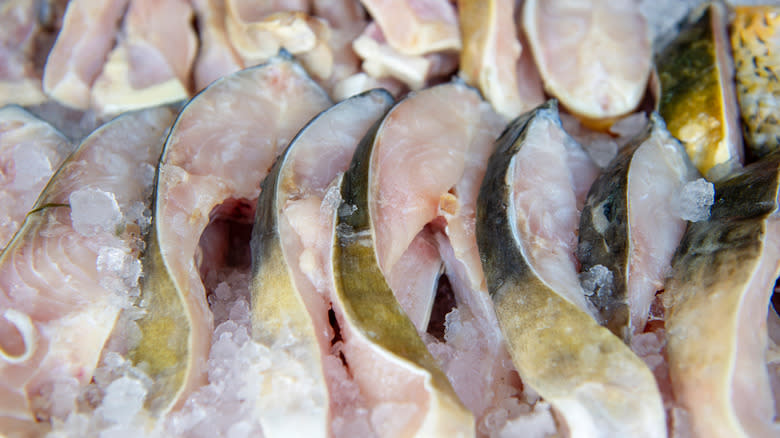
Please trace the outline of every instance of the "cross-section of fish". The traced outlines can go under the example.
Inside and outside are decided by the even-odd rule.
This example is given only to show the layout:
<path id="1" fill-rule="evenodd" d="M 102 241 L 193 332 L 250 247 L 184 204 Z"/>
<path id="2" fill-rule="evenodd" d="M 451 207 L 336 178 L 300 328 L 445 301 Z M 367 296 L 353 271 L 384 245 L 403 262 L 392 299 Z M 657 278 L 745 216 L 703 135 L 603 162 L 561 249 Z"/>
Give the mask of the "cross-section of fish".
<path id="1" fill-rule="evenodd" d="M 460 50 L 461 43 L 456 12 L 452 4 L 446 0 L 404 0 L 400 1 L 378 0 L 360 0 L 383 32 L 390 46 L 403 55 L 415 56 L 428 54 L 434 52 Z"/>
<path id="2" fill-rule="evenodd" d="M 602 323 L 618 336 L 628 341 L 632 335 L 643 330 L 656 292 L 662 289 L 672 257 L 685 229 L 686 221 L 681 215 L 680 196 L 686 183 L 693 181 L 698 175 L 681 144 L 668 133 L 661 118 L 655 113 L 646 129 L 623 148 L 592 186 L 580 218 L 578 258 L 582 265 L 584 290 L 589 299 L 597 309 Z"/>
<path id="3" fill-rule="evenodd" d="M 342 327 L 348 327 L 353 343 L 345 342 L 344 351 L 348 365 L 370 399 L 380 400 L 389 398 L 384 385 L 375 385 L 377 370 L 387 376 L 388 383 L 400 385 L 394 400 L 399 407 L 417 405 L 394 436 L 471 436 L 475 435 L 474 418 L 463 406 L 446 376 L 427 349 L 411 321 L 400 306 L 383 273 L 391 271 L 423 227 L 439 213 L 439 194 L 454 185 L 459 175 L 447 165 L 452 162 L 463 164 L 463 151 L 474 132 L 468 123 L 464 139 L 464 118 L 479 111 L 479 95 L 462 84 L 447 84 L 418 93 L 397 104 L 379 124 L 375 125 L 358 147 L 341 185 L 342 202 L 337 211 L 333 260 L 336 290 L 334 305 L 340 307 L 343 317 Z M 449 115 L 435 120 L 448 128 L 431 129 L 430 123 L 420 123 L 423 117 L 443 110 Z M 443 161 L 427 167 L 432 161 L 420 159 L 432 155 Z M 378 187 L 390 189 L 383 194 Z M 416 192 L 408 188 L 413 184 Z"/>
<path id="4" fill-rule="evenodd" d="M 338 358 L 326 362 L 323 357 L 331 355 L 331 342 L 335 334 L 329 323 L 328 313 L 334 289 L 330 251 L 333 241 L 333 217 L 338 201 L 333 183 L 348 167 L 355 149 L 370 127 L 382 117 L 392 104 L 392 97 L 384 90 L 375 90 L 348 99 L 323 112 L 300 131 L 266 178 L 257 208 L 257 218 L 253 231 L 252 325 L 255 339 L 297 364 L 267 371 L 270 381 L 260 399 L 261 422 L 266 436 L 283 437 L 299 434 L 307 436 L 330 436 L 330 421 L 334 416 L 335 400 L 346 395 L 334 393 L 340 382 L 327 382 L 324 368 L 333 363 L 343 366 Z M 342 331 L 344 343 L 354 342 Z M 391 394 L 394 387 L 391 383 L 386 390 Z"/>
<path id="5" fill-rule="evenodd" d="M 736 70 L 737 94 L 739 101 L 746 151 L 754 158 L 760 157 L 780 148 L 780 5 L 768 6 L 740 6 L 735 9 L 735 16 L 732 23 L 731 44 Z"/>
<path id="6" fill-rule="evenodd" d="M 555 105 L 549 103 L 512 122 L 499 139 L 489 162 L 478 200 L 476 234 L 488 288 L 512 358 L 523 380 L 557 410 L 573 437 L 609 437 L 613 436 L 666 437 L 666 424 L 660 394 L 651 371 L 620 339 L 598 324 L 578 282 L 574 256 L 578 215 L 571 173 L 566 162 L 565 141 L 571 141 L 562 130 Z"/>
<path id="7" fill-rule="evenodd" d="M 674 275 L 666 284 L 664 303 L 666 308 L 667 352 L 674 394 L 678 400 L 688 411 L 695 436 L 720 437 L 777 437 L 780 433 L 780 426 L 777 422 L 778 400 L 774 400 L 770 382 L 779 376 L 771 376 L 766 364 L 770 359 L 767 326 L 767 310 L 780 269 L 780 219 L 778 215 L 778 188 L 780 184 L 780 155 L 774 153 L 726 180 L 716 184 L 716 198 L 709 221 L 689 224 L 673 262 Z"/>
<path id="8" fill-rule="evenodd" d="M 149 207 L 152 181 L 166 131 L 174 119 L 174 112 L 164 107 L 124 115 L 103 126 L 90 135 L 59 169 L 43 192 L 18 232 L 0 256 L 0 408 L 0 431 L 42 429 L 50 418 L 64 419 L 75 406 L 78 389 L 89 383 L 105 343 L 123 306 L 127 305 L 133 300 L 132 291 L 138 291 L 139 253 L 143 247 L 143 210 Z M 117 254 L 128 266 L 110 262 Z"/>
<path id="9" fill-rule="evenodd" d="M 675 39 L 655 55 L 660 89 L 657 105 L 658 111 L 664 119 L 671 134 L 682 141 L 692 161 L 705 177 L 714 166 L 732 161 L 742 162 L 743 155 L 734 84 L 734 70 L 726 27 L 726 13 L 724 5 L 716 0 L 693 12 Z"/>
<path id="10" fill-rule="evenodd" d="M 228 38 L 226 26 L 226 12 L 225 0 L 193 0 L 192 5 L 196 15 L 199 32 L 200 48 L 193 69 L 193 77 L 195 90 L 199 91 L 221 77 L 242 69 L 242 61 L 235 52 Z"/>
<path id="11" fill-rule="evenodd" d="M 260 190 L 260 184 L 274 160 L 298 130 L 313 116 L 331 104 L 329 98 L 289 56 L 278 56 L 264 65 L 240 71 L 217 81 L 190 101 L 180 113 L 166 143 L 158 169 L 154 206 L 154 223 L 145 257 L 141 308 L 146 312 L 137 322 L 141 331 L 141 342 L 127 353 L 134 364 L 142 364 L 156 382 L 146 402 L 154 412 L 163 412 L 183 401 L 182 396 L 203 382 L 213 322 L 200 272 L 203 265 L 214 269 L 228 262 L 230 240 L 217 238 L 198 246 L 203 233 L 209 223 L 233 214 L 234 210 L 251 210 Z"/>
<path id="12" fill-rule="evenodd" d="M 628 113 L 637 107 L 644 93 L 651 68 L 651 36 L 647 25 L 639 10 L 639 4 L 633 0 L 591 0 L 583 1 L 561 0 L 525 0 L 523 7 L 523 27 L 547 91 L 558 99 L 568 109 L 584 119 L 611 119 Z"/>
<path id="13" fill-rule="evenodd" d="M 544 98 L 541 81 L 533 65 L 532 57 L 528 54 L 530 49 L 521 45 L 514 19 L 515 0 L 470 0 L 460 2 L 458 11 L 463 42 L 463 49 L 460 54 L 460 73 L 471 85 L 478 86 L 487 99 L 500 114 L 511 119 L 543 103 Z M 524 51 L 526 56 L 520 57 Z M 529 69 L 526 64 L 531 64 Z"/>
<path id="14" fill-rule="evenodd" d="M 0 204 L 4 206 L 0 216 L 0 248 L 4 247 L 18 229 L 27 213 L 31 210 L 36 200 L 54 172 L 62 163 L 73 148 L 67 138 L 46 122 L 32 115 L 20 107 L 12 105 L 0 108 Z"/>
<path id="15" fill-rule="evenodd" d="M 95 80 L 101 72 L 107 55 L 114 45 L 120 21 L 130 0 L 70 0 L 63 21 L 63 26 L 47 59 L 43 77 L 43 88 L 45 93 L 62 104 L 76 109 L 87 109 L 90 104 L 90 90 Z"/>
<path id="16" fill-rule="evenodd" d="M 19 0 L 5 0 L 0 5 L 0 75 L 0 106 L 13 103 L 20 105 L 33 105 L 45 101 L 46 97 L 42 90 L 41 81 L 45 59 L 54 41 L 64 9 L 64 2 L 60 0 L 43 0 L 39 1 Z"/>
<path id="17" fill-rule="evenodd" d="M 429 318 L 435 296 L 429 282 L 438 278 L 438 265 L 443 262 L 454 302 L 435 316 L 444 319 L 444 333 L 437 339 L 427 334 L 423 335 L 427 345 L 465 406 L 474 413 L 478 437 L 495 435 L 511 422 L 537 416 L 555 432 L 552 415 L 542 407 L 536 411 L 527 401 L 503 340 L 487 290 L 481 267 L 474 230 L 477 193 L 495 140 L 504 126 L 503 120 L 483 101 L 475 90 L 461 83 L 451 83 L 434 87 L 410 96 L 394 108 L 376 135 L 371 160 L 369 200 L 377 255 L 381 268 L 402 308 L 421 332 L 425 334 L 428 324 L 421 326 L 421 315 Z M 502 408 L 517 406 L 517 411 L 503 413 L 504 421 L 489 419 L 502 416 Z M 416 265 L 415 271 L 407 270 L 410 264 Z M 517 414 L 525 408 L 528 415 Z M 411 123 L 420 119 L 425 123 Z"/>
<path id="18" fill-rule="evenodd" d="M 123 19 L 123 23 L 116 47 L 109 53 L 101 74 L 96 78 L 91 91 L 92 107 L 102 114 L 111 114 L 184 100 L 190 96 L 190 72 L 199 45 L 192 25 L 193 9 L 186 0 L 132 0 Z"/>

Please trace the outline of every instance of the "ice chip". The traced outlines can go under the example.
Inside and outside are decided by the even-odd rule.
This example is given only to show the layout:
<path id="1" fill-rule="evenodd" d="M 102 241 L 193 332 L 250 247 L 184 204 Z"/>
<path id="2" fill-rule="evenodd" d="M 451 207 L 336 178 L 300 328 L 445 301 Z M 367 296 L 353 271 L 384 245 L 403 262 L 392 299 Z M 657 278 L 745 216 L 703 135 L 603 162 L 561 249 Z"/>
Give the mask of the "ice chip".
<path id="1" fill-rule="evenodd" d="M 580 282 L 585 294 L 588 296 L 597 295 L 604 295 L 609 294 L 613 286 L 613 273 L 605 266 L 598 264 L 593 266 L 589 269 L 579 274 Z"/>
<path id="2" fill-rule="evenodd" d="M 76 231 L 85 236 L 89 237 L 101 232 L 114 231 L 118 225 L 122 222 L 122 214 L 114 194 L 95 188 L 84 188 L 72 192 L 69 199 L 69 203 L 71 208 L 71 218 L 72 224 Z"/>
<path id="3" fill-rule="evenodd" d="M 15 171 L 15 176 L 13 184 L 14 188 L 21 189 L 30 189 L 44 178 L 50 177 L 52 173 L 51 162 L 45 154 L 35 148 L 25 147 L 18 147 L 13 152 L 13 159 Z"/>
<path id="4" fill-rule="evenodd" d="M 245 421 L 241 421 L 234 424 L 228 429 L 227 438 L 248 438 L 252 430 L 252 425 Z"/>
<path id="5" fill-rule="evenodd" d="M 142 266 L 140 260 L 131 254 L 129 249 L 109 246 L 104 246 L 98 251 L 98 255 L 96 263 L 98 272 L 101 274 L 100 281 L 101 286 L 115 293 L 119 301 L 118 305 L 123 308 L 129 308 L 136 300 L 140 294 L 140 290 L 138 286 L 138 282 L 142 272 Z"/>
<path id="6" fill-rule="evenodd" d="M 679 217 L 687 221 L 696 222 L 707 220 L 710 215 L 710 209 L 714 201 L 715 190 L 713 184 L 702 178 L 686 183 L 681 190 L 678 197 L 673 202 L 673 206 L 674 210 Z"/>
<path id="7" fill-rule="evenodd" d="M 129 424 L 142 408 L 147 392 L 142 381 L 126 376 L 113 381 L 107 388 L 102 404 L 98 409 L 106 421 L 119 424 Z"/>

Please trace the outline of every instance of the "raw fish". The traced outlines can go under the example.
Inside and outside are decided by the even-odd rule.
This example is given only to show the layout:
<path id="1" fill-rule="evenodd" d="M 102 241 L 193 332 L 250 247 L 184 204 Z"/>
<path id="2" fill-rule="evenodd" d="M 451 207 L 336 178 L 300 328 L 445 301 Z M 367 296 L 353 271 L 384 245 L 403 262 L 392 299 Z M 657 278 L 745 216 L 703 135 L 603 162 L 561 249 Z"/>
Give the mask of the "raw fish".
<path id="1" fill-rule="evenodd" d="M 139 254 L 143 249 L 144 209 L 149 207 L 153 172 L 162 147 L 165 131 L 173 121 L 174 112 L 167 108 L 155 108 L 124 115 L 102 126 L 81 143 L 80 147 L 59 169 L 43 192 L 18 232 L 0 256 L 0 425 L 0 431 L 37 429 L 39 435 L 52 418 L 64 419 L 74 408 L 79 390 L 89 383 L 105 343 L 111 333 L 121 309 L 133 303 L 140 271 Z M 116 255 L 121 263 L 106 261 Z"/>
<path id="2" fill-rule="evenodd" d="M 204 381 L 204 370 L 213 324 L 201 275 L 201 267 L 230 263 L 228 252 L 230 240 L 218 237 L 198 245 L 208 224 L 219 220 L 251 222 L 252 207 L 260 192 L 260 184 L 274 161 L 296 132 L 314 115 L 331 104 L 329 98 L 288 55 L 280 55 L 263 65 L 240 71 L 217 81 L 190 101 L 181 111 L 166 142 L 157 174 L 153 227 L 145 255 L 142 300 L 143 317 L 136 321 L 141 331 L 141 341 L 127 353 L 132 362 L 143 367 L 156 383 L 146 401 L 152 411 L 162 413 L 181 404 L 184 396 Z"/>
<path id="3" fill-rule="evenodd" d="M 258 408 L 266 437 L 285 437 L 301 434 L 308 437 L 329 437 L 337 398 L 346 396 L 330 392 L 338 389 L 338 382 L 326 382 L 328 361 L 324 357 L 331 354 L 331 342 L 335 334 L 328 321 L 328 311 L 334 290 L 332 268 L 329 255 L 333 237 L 330 232 L 338 200 L 327 199 L 329 186 L 346 170 L 357 144 L 370 127 L 382 117 L 392 103 L 392 97 L 385 91 L 375 90 L 348 99 L 330 108 L 317 116 L 297 134 L 265 180 L 258 204 L 253 236 L 252 322 L 254 339 L 299 365 L 269 370 L 269 383 Z M 344 342 L 352 341 L 343 333 Z M 338 358 L 333 358 L 335 363 L 342 366 Z"/>
<path id="4" fill-rule="evenodd" d="M 571 173 L 566 162 L 565 143 L 572 140 L 562 130 L 555 103 L 551 102 L 513 121 L 498 140 L 481 187 L 478 201 L 476 234 L 489 291 L 510 352 L 522 379 L 556 409 L 572 437 L 666 437 L 666 422 L 660 394 L 653 375 L 647 367 L 620 339 L 598 324 L 577 279 L 575 258 L 576 230 L 579 219 Z"/>
<path id="5" fill-rule="evenodd" d="M 776 152 L 723 181 L 716 183 L 716 198 L 709 220 L 690 224 L 673 261 L 673 277 L 667 282 L 664 297 L 666 312 L 667 352 L 673 391 L 677 399 L 688 412 L 695 436 L 742 438 L 775 437 L 780 436 L 780 426 L 777 422 L 778 400 L 774 399 L 771 382 L 777 380 L 777 366 L 768 367 L 771 357 L 767 320 L 767 312 L 776 281 L 780 272 L 780 220 L 778 216 L 778 188 L 780 184 L 780 154 Z"/>
<path id="6" fill-rule="evenodd" d="M 13 105 L 0 108 L 0 201 L 4 207 L 0 217 L 0 248 L 4 247 L 16 232 L 50 178 L 74 148 L 64 136 L 48 123 L 34 116 L 20 107 Z"/>

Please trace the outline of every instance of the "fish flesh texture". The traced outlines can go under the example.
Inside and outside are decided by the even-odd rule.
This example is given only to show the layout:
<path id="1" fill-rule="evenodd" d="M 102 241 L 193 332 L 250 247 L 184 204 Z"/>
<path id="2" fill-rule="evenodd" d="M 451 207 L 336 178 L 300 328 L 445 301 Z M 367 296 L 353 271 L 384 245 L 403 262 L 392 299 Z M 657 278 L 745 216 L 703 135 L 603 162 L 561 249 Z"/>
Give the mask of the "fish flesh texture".
<path id="1" fill-rule="evenodd" d="M 254 338 L 294 364 L 268 370 L 269 381 L 260 397 L 258 409 L 265 436 L 285 437 L 300 433 L 306 436 L 331 436 L 332 422 L 344 412 L 338 412 L 339 400 L 348 397 L 337 392 L 343 383 L 327 380 L 336 372 L 324 369 L 331 366 L 344 367 L 337 355 L 331 353 L 336 330 L 330 326 L 329 315 L 335 287 L 330 259 L 333 219 L 338 200 L 333 198 L 334 183 L 347 168 L 356 147 L 369 128 L 383 116 L 393 102 L 392 97 L 384 90 L 374 90 L 343 101 L 319 114 L 298 133 L 265 179 L 257 207 L 257 214 L 252 236 L 253 271 L 252 280 L 252 329 Z M 353 342 L 345 326 L 340 333 L 344 344 Z M 391 383 L 385 390 L 391 394 L 394 388 Z M 370 411 L 374 406 L 364 406 Z"/>
<path id="2" fill-rule="evenodd" d="M 155 108 L 123 115 L 101 127 L 87 138 L 54 175 L 17 233 L 0 256 L 0 392 L 0 430 L 41 430 L 47 427 L 51 418 L 64 419 L 75 407 L 77 391 L 65 391 L 71 398 L 53 397 L 53 393 L 64 388 L 82 388 L 88 384 L 121 309 L 132 304 L 140 272 L 139 254 L 143 247 L 143 210 L 149 208 L 152 180 L 166 131 L 176 114 L 169 108 Z M 135 266 L 135 278 L 121 276 L 127 271 L 120 263 Z"/>
<path id="3" fill-rule="evenodd" d="M 0 248 L 4 247 L 19 228 L 25 216 L 33 207 L 38 197 L 52 175 L 73 149 L 71 142 L 47 122 L 36 117 L 18 106 L 13 105 L 0 108 L 0 202 L 5 206 L 0 216 Z"/>
<path id="4" fill-rule="evenodd" d="M 674 257 L 673 272 L 663 297 L 666 310 L 666 335 L 668 360 L 673 391 L 677 400 L 688 412 L 693 432 L 697 436 L 724 437 L 777 437 L 780 433 L 780 425 L 776 422 L 778 401 L 774 399 L 771 382 L 777 379 L 777 367 L 767 367 L 770 359 L 767 311 L 772 312 L 770 301 L 780 270 L 780 223 L 778 219 L 778 188 L 780 184 L 780 155 L 774 153 L 715 184 L 716 196 L 709 220 L 690 224 Z"/>
<path id="5" fill-rule="evenodd" d="M 666 437 L 666 422 L 660 394 L 653 375 L 644 363 L 617 337 L 595 321 L 595 314 L 579 284 L 575 260 L 576 230 L 579 219 L 571 173 L 566 162 L 565 143 L 572 141 L 562 129 L 555 104 L 551 102 L 513 121 L 498 140 L 482 183 L 478 200 L 476 234 L 489 292 L 512 358 L 523 380 L 555 408 L 572 437 L 642 436 L 649 437 Z"/>
<path id="6" fill-rule="evenodd" d="M 263 65 L 240 71 L 217 81 L 193 99 L 182 109 L 167 139 L 158 168 L 153 211 L 154 223 L 144 261 L 144 278 L 142 286 L 142 317 L 136 321 L 141 332 L 141 339 L 126 355 L 135 365 L 144 364 L 148 373 L 157 383 L 148 396 L 148 403 L 154 412 L 163 413 L 182 404 L 185 395 L 205 382 L 204 369 L 213 331 L 213 323 L 200 270 L 208 266 L 214 269 L 233 261 L 228 257 L 231 240 L 220 236 L 200 242 L 207 226 L 222 219 L 236 221 L 251 221 L 252 206 L 260 193 L 260 184 L 274 161 L 297 131 L 313 116 L 331 104 L 328 96 L 289 55 L 282 54 Z"/>

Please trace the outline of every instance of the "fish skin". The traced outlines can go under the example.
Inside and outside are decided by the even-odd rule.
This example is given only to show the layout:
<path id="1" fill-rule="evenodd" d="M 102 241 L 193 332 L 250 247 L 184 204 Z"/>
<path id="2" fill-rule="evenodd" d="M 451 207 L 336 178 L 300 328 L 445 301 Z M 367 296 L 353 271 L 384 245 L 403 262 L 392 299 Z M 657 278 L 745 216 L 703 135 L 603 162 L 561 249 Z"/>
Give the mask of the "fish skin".
<path id="1" fill-rule="evenodd" d="M 689 225 L 673 261 L 673 274 L 666 285 L 665 293 L 667 353 L 673 389 L 678 402 L 688 410 L 694 434 L 698 436 L 725 437 L 773 437 L 780 435 L 780 429 L 775 421 L 775 410 L 764 356 L 767 343 L 766 307 L 769 303 L 775 281 L 780 271 L 780 253 L 777 249 L 777 236 L 780 231 L 777 214 L 780 179 L 780 153 L 775 152 L 726 179 L 716 183 L 716 200 L 712 208 L 710 220 Z M 750 304 L 762 311 L 762 315 L 741 315 Z M 768 277 L 752 283 L 762 272 Z"/>
<path id="2" fill-rule="evenodd" d="M 530 124 L 542 112 L 557 112 L 556 103 L 550 102 L 512 121 L 497 142 L 495 151 L 489 162 L 477 205 L 477 237 L 483 267 L 499 321 L 513 359 L 522 379 L 558 410 L 573 437 L 610 436 L 637 436 L 666 437 L 666 426 L 660 394 L 652 374 L 645 364 L 618 338 L 595 321 L 586 311 L 553 290 L 538 276 L 524 254 L 511 219 L 511 189 L 508 175 L 513 156 L 521 149 Z"/>
<path id="3" fill-rule="evenodd" d="M 5 170 L 5 174 L 0 180 L 0 197 L 11 205 L 6 207 L 5 213 L 0 214 L 0 252 L 17 231 L 27 212 L 32 209 L 36 200 L 52 175 L 76 147 L 61 133 L 48 123 L 16 105 L 7 105 L 0 108 L 0 164 Z M 18 168 L 14 154 L 24 150 L 34 150 L 38 154 L 44 155 L 51 172 L 47 174 L 36 174 L 40 179 L 31 182 L 31 176 Z"/>
<path id="4" fill-rule="evenodd" d="M 676 163 L 683 166 L 673 170 L 682 171 L 681 177 L 689 181 L 697 174 L 682 145 L 667 132 L 663 121 L 658 114 L 653 114 L 647 127 L 627 145 L 621 149 L 615 158 L 592 185 L 580 217 L 579 238 L 577 257 L 584 272 L 599 264 L 609 269 L 613 277 L 610 285 L 588 296 L 598 311 L 601 323 L 628 343 L 633 333 L 643 330 L 644 321 L 631 306 L 644 291 L 633 289 L 629 279 L 632 274 L 632 261 L 639 257 L 650 258 L 637 248 L 642 243 L 636 241 L 636 233 L 632 233 L 635 218 L 631 216 L 629 182 L 632 174 L 632 164 L 637 151 L 648 141 L 662 141 L 674 151 L 679 158 Z M 670 249 L 668 261 L 673 254 Z M 654 255 L 662 258 L 663 253 Z M 670 156 L 669 162 L 674 162 Z"/>
<path id="5" fill-rule="evenodd" d="M 736 70 L 735 78 L 737 84 L 736 89 L 740 107 L 743 135 L 748 158 L 756 159 L 780 148 L 780 117 L 777 112 L 780 107 L 780 84 L 778 80 L 780 75 L 780 5 L 742 6 L 735 8 L 733 20 L 731 24 L 731 44 Z"/>
<path id="6" fill-rule="evenodd" d="M 619 190 L 627 192 L 629 167 L 634 151 L 641 145 L 640 141 L 621 150 L 610 166 L 592 185 L 580 218 L 578 258 L 581 263 L 583 273 L 595 265 L 601 264 L 609 269 L 613 276 L 611 295 L 594 293 L 589 298 L 599 311 L 601 321 L 616 335 L 625 338 L 628 334 L 624 329 L 630 325 L 630 312 L 625 302 L 629 249 L 628 196 L 620 196 Z"/>
<path id="7" fill-rule="evenodd" d="M 194 233 L 198 237 L 208 224 L 210 212 L 228 198 L 253 199 L 259 195 L 259 186 L 276 156 L 305 121 L 331 103 L 326 94 L 287 53 L 282 52 L 265 64 L 240 71 L 216 81 L 190 101 L 181 111 L 166 141 L 156 176 L 153 227 L 144 260 L 144 278 L 141 291 L 145 315 L 136 321 L 142 333 L 141 342 L 126 354 L 133 364 L 145 363 L 149 374 L 156 382 L 147 397 L 147 408 L 158 416 L 183 405 L 187 394 L 206 381 L 205 368 L 213 322 L 202 281 L 195 263 L 198 239 L 182 238 L 181 233 Z M 202 153 L 207 146 L 221 145 L 217 153 L 226 153 L 217 138 L 207 138 L 232 115 L 240 122 L 242 114 L 232 107 L 217 107 L 238 95 L 246 105 L 265 119 L 265 123 L 238 123 L 229 130 L 230 138 L 237 142 L 256 142 L 252 148 L 243 146 L 241 158 L 235 154 L 215 160 L 212 154 Z M 184 225 L 173 224 L 176 212 L 185 214 Z M 208 117 L 203 121 L 194 111 L 201 106 Z M 193 250 L 193 257 L 181 257 L 180 252 Z M 239 91 L 248 84 L 254 87 L 251 92 Z M 297 99 L 294 106 L 289 101 L 294 95 Z M 189 244 L 195 248 L 184 249 Z M 192 130 L 200 130 L 196 136 Z"/>
<path id="8" fill-rule="evenodd" d="M 136 173 L 144 162 L 150 167 L 156 164 L 163 142 L 165 131 L 176 115 L 171 109 L 158 107 L 123 115 L 104 125 L 84 140 L 76 151 L 62 165 L 49 182 L 14 238 L 0 255 L 0 270 L 2 277 L 0 288 L 0 313 L 7 318 L 9 310 L 26 316 L 34 342 L 24 345 L 25 355 L 15 357 L 0 351 L 0 375 L 13 374 L 13 379 L 0 379 L 0 400 L 13 400 L 14 406 L 6 405 L 0 414 L 0 430 L 11 424 L 23 437 L 27 429 L 22 424 L 40 430 L 44 423 L 32 424 L 51 413 L 33 411 L 34 404 L 30 400 L 52 376 L 46 373 L 54 373 L 56 378 L 75 379 L 82 386 L 88 384 L 105 343 L 110 335 L 121 307 L 111 298 L 115 293 L 100 283 L 100 273 L 97 267 L 98 250 L 105 244 L 116 244 L 119 239 L 132 250 L 139 250 L 143 237 L 126 225 L 123 229 L 105 230 L 88 237 L 74 230 L 70 217 L 69 195 L 77 190 L 85 188 L 107 189 L 114 194 L 122 209 L 134 202 L 150 203 Z M 106 158 L 133 160 L 124 169 L 128 174 L 117 174 Z M 127 131 L 141 134 L 137 144 L 128 144 Z M 122 176 L 136 183 L 122 183 Z M 35 289 L 36 296 L 24 295 Z M 64 253 L 71 257 L 56 258 Z M 46 273 L 56 277 L 47 280 Z M 52 256 L 47 251 L 60 251 Z"/>
<path id="9" fill-rule="evenodd" d="M 315 408 L 307 412 L 300 412 L 300 407 L 295 404 L 296 399 L 292 398 L 292 405 L 282 405 L 269 396 L 261 418 L 265 433 L 271 436 L 287 436 L 290 432 L 290 416 L 295 417 L 295 428 L 298 433 L 306 431 L 305 436 L 329 436 L 330 424 L 330 398 L 323 371 L 323 356 L 329 354 L 331 333 L 322 327 L 328 327 L 327 308 L 329 297 L 325 296 L 320 309 L 309 302 L 319 296 L 319 291 L 300 291 L 303 286 L 296 283 L 300 268 L 289 265 L 284 245 L 282 233 L 295 231 L 282 229 L 284 203 L 291 197 L 312 195 L 312 187 L 302 189 L 294 186 L 293 176 L 297 156 L 303 152 L 296 146 L 309 147 L 309 133 L 317 135 L 322 126 L 336 124 L 331 118 L 343 116 L 347 110 L 382 111 L 377 115 L 380 119 L 393 103 L 393 97 L 385 90 L 375 89 L 345 100 L 324 111 L 314 118 L 297 134 L 264 181 L 256 212 L 256 219 L 252 237 L 253 271 L 251 280 L 253 337 L 262 344 L 285 350 L 301 364 L 317 387 L 309 396 Z M 291 335 L 296 338 L 292 343 L 287 340 Z M 376 119 L 365 120 L 373 125 Z M 279 376 L 284 379 L 284 374 L 280 371 Z"/>
<path id="10" fill-rule="evenodd" d="M 728 46 L 728 38 L 726 34 L 725 7 L 721 1 L 715 1 L 693 11 L 675 39 L 655 55 L 660 91 L 657 101 L 657 110 L 666 122 L 669 132 L 683 143 L 691 159 L 702 174 L 706 176 L 713 167 L 731 161 L 743 162 L 744 154 L 737 112 L 737 98 L 734 88 L 734 66 Z"/>
<path id="11" fill-rule="evenodd" d="M 473 436 L 475 432 L 474 416 L 464 408 L 445 375 L 427 349 L 412 323 L 403 311 L 387 283 L 380 267 L 375 250 L 369 208 L 369 177 L 372 149 L 382 121 L 376 123 L 359 144 L 349 168 L 343 178 L 341 188 L 342 202 L 336 213 L 335 229 L 335 241 L 332 254 L 337 295 L 343 306 L 344 317 L 355 327 L 355 331 L 372 343 L 390 359 L 403 364 L 417 374 L 424 376 L 424 385 L 430 395 L 429 410 L 416 436 Z"/>

